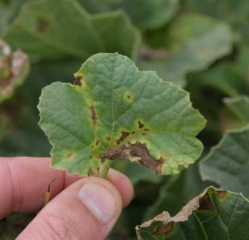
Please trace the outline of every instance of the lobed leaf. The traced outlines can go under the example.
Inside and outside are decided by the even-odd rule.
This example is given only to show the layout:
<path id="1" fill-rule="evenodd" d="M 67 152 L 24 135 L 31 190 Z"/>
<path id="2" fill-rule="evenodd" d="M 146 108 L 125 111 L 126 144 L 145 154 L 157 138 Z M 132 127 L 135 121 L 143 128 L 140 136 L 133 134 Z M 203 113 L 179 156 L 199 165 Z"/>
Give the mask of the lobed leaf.
<path id="1" fill-rule="evenodd" d="M 231 130 L 227 131 L 217 146 L 214 147 L 209 153 L 202 161 L 200 167 L 201 173 L 203 179 L 208 179 L 214 181 L 218 184 L 225 189 L 229 189 L 232 191 L 242 192 L 245 196 L 249 196 L 249 178 L 248 174 L 249 168 L 249 126 L 241 129 Z"/>
<path id="2" fill-rule="evenodd" d="M 247 199 L 243 197 L 243 195 L 227 191 L 215 189 L 214 187 L 209 187 L 201 194 L 190 201 L 178 214 L 173 217 L 170 216 L 168 212 L 164 212 L 153 219 L 138 226 L 136 228 L 137 235 L 139 240 L 148 239 L 162 240 L 166 239 L 173 240 L 197 240 L 202 239 L 211 240 L 215 239 L 232 240 L 247 240 L 249 236 L 248 229 L 249 207 L 249 203 Z"/>
<path id="3" fill-rule="evenodd" d="M 199 12 L 227 22 L 231 26 L 235 33 L 238 41 L 248 44 L 249 27 L 248 22 L 249 6 L 249 2 L 246 0 L 234 1 L 236 0 L 227 0 L 211 1 L 205 0 L 201 1 L 195 0 L 186 0 L 183 5 L 186 11 L 190 11 Z"/>
<path id="4" fill-rule="evenodd" d="M 172 215 L 177 214 L 182 207 L 189 201 L 201 192 L 210 185 L 210 182 L 205 181 L 205 182 L 201 180 L 201 176 L 200 176 L 197 161 L 196 163 L 183 170 L 180 174 L 172 176 L 166 181 L 164 185 L 161 186 L 159 194 L 157 200 L 147 209 L 145 213 L 144 220 L 150 219 L 159 214 L 166 209 Z"/>
<path id="5" fill-rule="evenodd" d="M 127 12 L 131 19 L 134 24 L 141 29 L 148 29 L 157 28 L 162 26 L 167 23 L 173 18 L 177 11 L 179 6 L 179 0 L 156 0 L 158 1 L 150 0 L 145 1 L 141 0 L 121 0 L 123 1 L 117 0 L 106 1 L 98 0 L 79 0 L 79 1 L 89 13 L 96 13 L 110 11 L 117 9 L 122 9 Z"/>
<path id="6" fill-rule="evenodd" d="M 91 16 L 82 8 L 80 4 L 75 1 L 69 0 L 42 0 L 31 2 L 24 5 L 20 13 L 14 22 L 5 34 L 4 38 L 13 47 L 21 48 L 33 57 L 41 59 L 59 59 L 69 57 L 77 57 L 82 59 L 86 59 L 93 54 L 99 52 L 117 52 L 135 59 L 137 50 L 140 40 L 140 36 L 138 30 L 132 25 L 124 12 L 119 11 Z"/>
<path id="7" fill-rule="evenodd" d="M 240 119 L 246 121 L 244 122 L 249 123 L 249 97 L 247 96 L 239 96 L 235 98 L 228 98 L 224 99 L 224 102 L 228 108 L 232 110 Z"/>
<path id="8" fill-rule="evenodd" d="M 48 137 L 53 146 L 52 155 L 52 163 L 54 167 L 67 169 L 72 173 L 77 172 L 83 175 L 87 174 L 96 173 L 101 163 L 101 157 L 112 160 L 121 159 L 128 159 L 139 163 L 153 170 L 158 174 L 174 174 L 179 172 L 181 167 L 186 167 L 193 162 L 200 156 L 203 146 L 195 137 L 203 128 L 206 122 L 199 112 L 191 107 L 188 93 L 173 84 L 161 81 L 154 72 L 139 72 L 132 61 L 126 57 L 116 54 L 100 54 L 93 56 L 86 61 L 75 75 L 76 79 L 75 85 L 57 82 L 43 89 L 38 107 L 41 119 L 39 124 Z"/>
<path id="9" fill-rule="evenodd" d="M 140 58 L 137 65 L 143 69 L 157 70 L 164 81 L 170 81 L 176 84 L 183 85 L 185 81 L 185 76 L 188 72 L 206 69 L 212 62 L 228 54 L 232 51 L 232 46 L 233 36 L 229 26 L 225 23 L 200 14 L 187 14 L 183 14 L 170 24 L 169 30 L 165 34 L 165 43 L 167 43 L 168 51 L 159 58 L 154 58 L 144 59 Z"/>

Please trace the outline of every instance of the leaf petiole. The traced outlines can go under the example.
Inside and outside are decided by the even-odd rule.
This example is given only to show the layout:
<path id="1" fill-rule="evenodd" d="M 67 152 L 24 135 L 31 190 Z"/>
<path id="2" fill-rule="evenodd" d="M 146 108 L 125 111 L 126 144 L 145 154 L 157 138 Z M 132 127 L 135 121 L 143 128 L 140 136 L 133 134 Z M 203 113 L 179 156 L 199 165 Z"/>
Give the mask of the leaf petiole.
<path id="1" fill-rule="evenodd" d="M 103 167 L 101 171 L 100 176 L 102 178 L 106 178 L 108 173 L 109 169 L 110 168 L 113 161 L 111 160 L 106 159 L 102 158 L 102 159 L 104 162 Z"/>

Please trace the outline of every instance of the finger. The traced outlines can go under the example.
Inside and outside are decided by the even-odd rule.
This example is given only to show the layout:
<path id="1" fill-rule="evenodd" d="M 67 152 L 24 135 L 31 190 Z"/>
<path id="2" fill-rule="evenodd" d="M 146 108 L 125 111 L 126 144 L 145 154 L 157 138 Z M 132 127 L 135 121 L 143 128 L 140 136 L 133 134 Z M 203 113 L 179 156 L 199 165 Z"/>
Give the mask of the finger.
<path id="1" fill-rule="evenodd" d="M 106 238 L 120 215 L 122 208 L 122 199 L 120 194 L 116 187 L 107 180 L 96 177 L 91 177 L 78 180 L 63 191 L 44 207 L 35 218 L 19 236 L 17 240 L 28 239 L 61 239 L 88 240 L 92 239 L 97 240 L 102 240 Z"/>
<path id="2" fill-rule="evenodd" d="M 1 191 L 0 206 L 0 219 L 12 213 L 33 212 L 41 209 L 44 205 L 45 193 L 51 181 L 58 178 L 51 186 L 51 199 L 72 183 L 79 179 L 79 175 L 69 175 L 64 171 L 50 168 L 50 158 L 16 157 L 18 158 L 0 158 L 0 187 Z M 129 202 L 133 193 L 133 188 L 131 183 L 126 176 L 114 170 L 110 170 L 108 176 L 108 180 L 112 182 L 120 192 L 122 198 L 123 206 L 126 206 Z"/>
<path id="3" fill-rule="evenodd" d="M 129 178 L 125 175 L 113 169 L 109 169 L 107 180 L 111 182 L 118 190 L 120 194 L 122 199 L 123 207 L 126 207 L 130 202 L 134 194 L 134 191 L 133 186 Z"/>
<path id="4" fill-rule="evenodd" d="M 41 158 L 19 157 L 17 158 L 0 158 L 0 183 L 1 195 L 4 196 L 0 198 L 0 219 L 12 213 L 31 212 L 39 210 L 44 204 L 45 194 L 49 184 L 52 180 L 58 178 L 51 187 L 51 196 L 52 198 L 69 185 L 79 179 L 79 176 L 75 175 L 69 176 L 63 171 L 50 168 L 50 158 Z"/>

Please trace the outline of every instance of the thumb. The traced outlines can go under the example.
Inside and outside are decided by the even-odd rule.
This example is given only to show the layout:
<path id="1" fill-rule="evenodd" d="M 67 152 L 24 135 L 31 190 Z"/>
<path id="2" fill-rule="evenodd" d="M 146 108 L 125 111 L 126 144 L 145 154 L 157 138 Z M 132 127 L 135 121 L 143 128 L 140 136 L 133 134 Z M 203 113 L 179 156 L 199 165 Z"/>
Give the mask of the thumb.
<path id="1" fill-rule="evenodd" d="M 59 194 L 42 209 L 36 217 L 18 237 L 17 240 L 28 239 L 60 239 L 101 240 L 105 239 L 108 235 L 119 217 L 122 209 L 122 199 L 118 190 L 107 180 L 95 177 L 87 177 L 79 180 L 68 187 Z"/>

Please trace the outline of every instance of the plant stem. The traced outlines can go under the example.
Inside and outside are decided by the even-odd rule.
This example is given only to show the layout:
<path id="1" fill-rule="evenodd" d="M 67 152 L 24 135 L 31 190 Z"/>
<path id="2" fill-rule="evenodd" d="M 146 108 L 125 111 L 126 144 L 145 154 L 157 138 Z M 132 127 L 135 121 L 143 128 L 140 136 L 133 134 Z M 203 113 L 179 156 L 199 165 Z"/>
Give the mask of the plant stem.
<path id="1" fill-rule="evenodd" d="M 104 162 L 102 170 L 100 176 L 102 178 L 106 178 L 110 167 L 113 161 L 111 160 L 105 159 L 101 159 L 105 161 Z"/>

